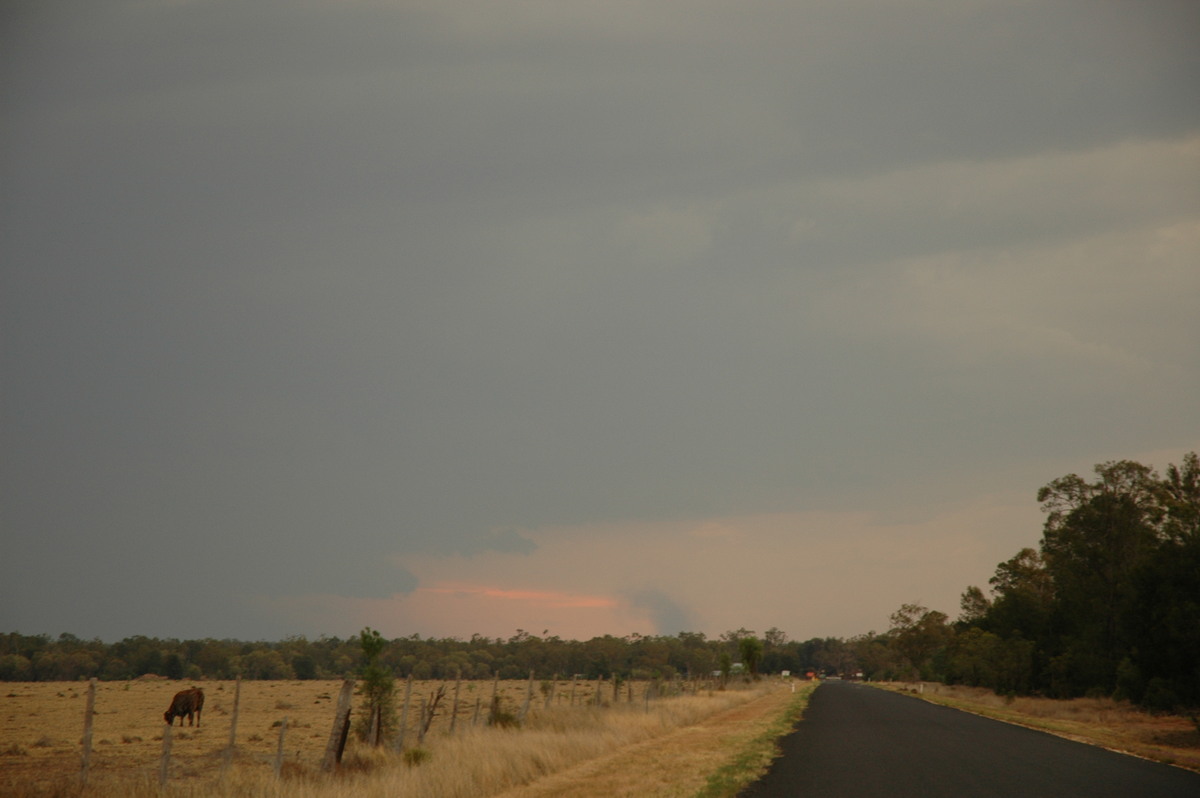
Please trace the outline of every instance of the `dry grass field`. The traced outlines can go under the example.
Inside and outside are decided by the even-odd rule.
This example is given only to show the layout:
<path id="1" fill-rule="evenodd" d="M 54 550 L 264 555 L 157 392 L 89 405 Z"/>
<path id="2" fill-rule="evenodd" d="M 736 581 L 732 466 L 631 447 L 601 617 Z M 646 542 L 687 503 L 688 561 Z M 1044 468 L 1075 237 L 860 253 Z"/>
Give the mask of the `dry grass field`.
<path id="1" fill-rule="evenodd" d="M 234 764 L 224 773 L 236 684 L 204 681 L 206 700 L 200 727 L 173 727 L 170 770 L 166 794 L 199 798 L 254 795 L 323 798 L 420 795 L 424 798 L 474 798 L 512 791 L 512 797 L 582 793 L 562 786 L 569 782 L 608 785 L 595 795 L 695 795 L 709 772 L 724 765 L 736 747 L 785 711 L 793 695 L 778 682 L 643 701 L 644 685 L 633 686 L 633 702 L 624 688 L 614 704 L 611 689 L 605 684 L 602 708 L 583 704 L 596 693 L 595 684 L 578 683 L 573 706 L 571 682 L 558 682 L 549 706 L 536 683 L 528 717 L 520 729 L 488 728 L 482 722 L 494 688 L 492 682 L 463 682 L 455 733 L 449 733 L 454 684 L 446 685 L 445 712 L 436 719 L 422 747 L 425 758 L 414 766 L 397 755 L 368 748 L 351 738 L 340 771 L 334 776 L 321 773 L 320 764 L 331 732 L 340 681 L 258 681 L 242 683 Z M 7 683 L 0 686 L 0 794 L 17 798 L 56 796 L 157 796 L 163 729 L 162 715 L 175 692 L 193 684 L 163 681 L 98 682 L 93 719 L 93 745 L 86 788 L 78 786 L 87 683 Z M 526 701 L 528 683 L 500 682 L 501 705 L 515 714 Z M 273 776 L 281 723 L 287 717 L 282 776 Z M 430 695 L 441 683 L 415 683 L 413 697 Z M 415 709 L 404 747 L 416 747 Z M 477 700 L 482 707 L 475 725 Z"/>
<path id="2" fill-rule="evenodd" d="M 1013 723 L 1050 732 L 1064 737 L 1182 767 L 1200 772 L 1200 731 L 1190 719 L 1172 715 L 1154 715 L 1140 710 L 1128 703 L 1105 698 L 1061 700 L 1030 697 L 1005 698 L 987 689 L 926 683 L 920 698 Z M 912 685 L 892 683 L 878 685 L 897 690 L 912 690 Z"/>

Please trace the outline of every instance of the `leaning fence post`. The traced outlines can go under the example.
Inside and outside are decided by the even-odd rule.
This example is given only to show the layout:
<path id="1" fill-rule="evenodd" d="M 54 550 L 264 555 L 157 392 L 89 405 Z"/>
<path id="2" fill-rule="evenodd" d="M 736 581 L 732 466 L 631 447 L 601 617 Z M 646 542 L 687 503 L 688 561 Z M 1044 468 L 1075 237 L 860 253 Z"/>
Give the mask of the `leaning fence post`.
<path id="1" fill-rule="evenodd" d="M 82 751 L 80 781 L 81 786 L 86 784 L 90 762 L 93 734 L 93 720 L 97 679 L 93 677 L 89 680 L 89 684 L 86 702 L 84 725 L 84 731 L 82 741 Z"/>
<path id="2" fill-rule="evenodd" d="M 351 701 L 354 685 L 354 679 L 345 679 L 339 697 L 335 717 L 321 767 L 322 771 L 331 771 L 340 763 L 345 744 L 351 708 Z"/>
<path id="3" fill-rule="evenodd" d="M 240 706 L 241 675 L 236 680 L 234 703 L 231 720 L 230 732 L 228 745 L 224 755 L 222 770 L 222 775 L 225 775 L 232 763 L 235 750 L 236 740 L 236 735 Z"/>
<path id="4" fill-rule="evenodd" d="M 169 723 L 165 725 L 163 735 L 163 741 L 159 773 L 159 785 L 161 789 L 166 783 L 168 778 L 170 758 L 172 729 L 173 725 Z"/>

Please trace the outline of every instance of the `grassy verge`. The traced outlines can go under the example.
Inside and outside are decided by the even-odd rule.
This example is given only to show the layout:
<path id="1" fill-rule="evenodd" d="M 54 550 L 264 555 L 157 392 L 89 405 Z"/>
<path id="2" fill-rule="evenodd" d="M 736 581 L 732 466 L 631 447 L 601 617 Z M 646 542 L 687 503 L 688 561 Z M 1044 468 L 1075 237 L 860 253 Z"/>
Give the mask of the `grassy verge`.
<path id="1" fill-rule="evenodd" d="M 1200 733 L 1189 719 L 1168 715 L 1151 715 L 1127 703 L 1106 699 L 1082 699 L 1060 700 L 1031 697 L 1003 697 L 984 689 L 927 683 L 917 696 L 927 701 L 1121 752 L 1200 772 Z M 912 686 L 895 683 L 871 683 L 876 687 L 898 691 L 911 691 Z"/>
<path id="2" fill-rule="evenodd" d="M 770 722 L 766 727 L 747 735 L 731 760 L 709 776 L 704 788 L 697 793 L 696 798 L 731 798 L 764 775 L 772 761 L 779 755 L 778 740 L 793 730 L 801 718 L 816 683 L 811 682 L 801 684 L 783 713 Z"/>

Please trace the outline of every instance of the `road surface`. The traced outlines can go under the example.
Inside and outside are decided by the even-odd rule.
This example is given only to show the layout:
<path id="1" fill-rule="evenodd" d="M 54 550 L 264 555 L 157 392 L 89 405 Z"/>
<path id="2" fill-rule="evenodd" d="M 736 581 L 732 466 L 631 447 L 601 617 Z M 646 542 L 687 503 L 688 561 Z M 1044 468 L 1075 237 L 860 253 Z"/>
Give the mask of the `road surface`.
<path id="1" fill-rule="evenodd" d="M 825 682 L 817 688 L 796 731 L 781 740 L 782 754 L 763 779 L 744 791 L 740 798 L 778 798 L 794 796 L 829 798 L 1157 798 L 1200 798 L 1200 774 L 1159 764 L 933 704 L 911 697 L 849 682 Z"/>

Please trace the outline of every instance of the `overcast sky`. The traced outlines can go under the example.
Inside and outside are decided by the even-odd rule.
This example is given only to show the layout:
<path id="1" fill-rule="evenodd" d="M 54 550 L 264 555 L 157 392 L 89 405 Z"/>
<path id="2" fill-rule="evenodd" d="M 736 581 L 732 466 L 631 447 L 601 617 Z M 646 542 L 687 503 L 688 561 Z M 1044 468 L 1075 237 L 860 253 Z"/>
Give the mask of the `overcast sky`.
<path id="1" fill-rule="evenodd" d="M 899 604 L 918 601 L 955 617 L 961 592 L 1042 534 L 1037 488 L 1110 459 L 1134 459 L 1162 470 L 1200 443 L 1200 3 L 962 0 L 671 2 L 528 0 L 6 0 L 0 7 L 0 433 L 0 630 L 118 639 L 130 635 L 259 639 L 354 634 L 366 624 L 389 636 L 621 635 L 778 628 L 794 639 L 882 630 Z"/>

